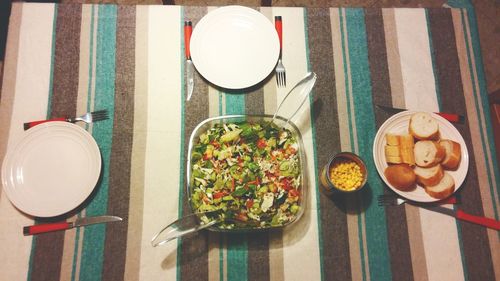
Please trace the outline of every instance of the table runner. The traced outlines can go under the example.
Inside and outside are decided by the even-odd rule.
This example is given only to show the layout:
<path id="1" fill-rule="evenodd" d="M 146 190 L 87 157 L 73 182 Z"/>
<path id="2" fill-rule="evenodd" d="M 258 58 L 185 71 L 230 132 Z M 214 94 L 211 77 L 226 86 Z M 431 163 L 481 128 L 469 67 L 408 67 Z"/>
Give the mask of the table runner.
<path id="1" fill-rule="evenodd" d="M 22 226 L 47 220 L 26 217 L 13 207 L 3 191 L 0 196 L 0 280 L 9 280 L 401 280 L 500 280 L 500 233 L 411 206 L 378 207 L 375 197 L 387 191 L 374 166 L 372 152 L 373 140 L 379 126 L 390 116 L 375 108 L 373 104 L 385 104 L 417 110 L 449 111 L 467 115 L 467 123 L 455 125 L 464 138 L 469 152 L 470 164 L 467 178 L 459 192 L 460 208 L 473 214 L 499 219 L 499 177 L 475 26 L 465 9 L 409 9 L 291 8 L 276 7 L 256 8 L 271 20 L 276 14 L 283 17 L 283 60 L 287 70 L 287 89 L 277 88 L 273 76 L 245 93 L 224 93 L 197 76 L 192 101 L 185 102 L 183 20 L 188 17 L 195 24 L 213 7 L 82 5 L 14 3 L 10 20 L 0 107 L 0 155 L 2 160 L 7 150 L 23 135 L 23 122 L 102 109 L 113 111 L 112 119 L 84 127 L 94 136 L 101 150 L 103 161 L 102 179 L 89 199 L 76 212 L 58 219 L 107 214 L 124 217 L 124 222 L 89 227 L 31 237 L 22 237 Z M 151 247 L 150 240 L 163 226 L 190 211 L 185 196 L 186 144 L 195 125 L 207 117 L 237 113 L 260 114 L 273 112 L 286 93 L 308 71 L 317 72 L 318 80 L 310 100 L 305 104 L 297 121 L 303 136 L 307 158 L 309 181 L 306 213 L 298 223 L 281 231 L 232 235 L 202 232 L 159 248 Z M 320 191 L 318 172 L 331 156 L 339 151 L 353 151 L 365 159 L 369 170 L 369 179 L 364 191 L 351 197 L 328 197 Z"/>

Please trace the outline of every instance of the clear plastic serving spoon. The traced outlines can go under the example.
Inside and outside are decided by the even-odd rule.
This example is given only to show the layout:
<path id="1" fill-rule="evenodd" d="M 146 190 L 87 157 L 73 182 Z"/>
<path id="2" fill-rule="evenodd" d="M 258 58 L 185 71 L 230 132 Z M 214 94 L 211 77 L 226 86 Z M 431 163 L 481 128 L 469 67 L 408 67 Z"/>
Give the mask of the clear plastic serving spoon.
<path id="1" fill-rule="evenodd" d="M 163 228 L 163 229 L 152 238 L 151 243 L 153 247 L 162 245 L 172 240 L 203 229 L 224 221 L 223 210 L 219 209 L 218 210 L 200 213 L 196 213 L 184 216 Z M 317 75 L 313 72 L 309 72 L 289 91 L 283 100 L 279 105 L 270 123 L 272 123 L 277 116 L 281 116 L 280 111 L 287 108 L 297 108 L 286 120 L 288 123 L 292 117 L 295 116 L 308 97 L 317 79 Z M 206 220 L 206 217 L 211 217 L 211 220 Z"/>

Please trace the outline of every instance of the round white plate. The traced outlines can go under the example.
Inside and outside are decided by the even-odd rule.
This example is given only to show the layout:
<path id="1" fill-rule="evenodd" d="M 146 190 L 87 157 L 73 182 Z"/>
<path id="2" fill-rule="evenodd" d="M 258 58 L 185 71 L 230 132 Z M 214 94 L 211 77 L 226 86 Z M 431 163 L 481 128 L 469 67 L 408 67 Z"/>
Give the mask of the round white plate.
<path id="1" fill-rule="evenodd" d="M 409 191 L 401 191 L 393 187 L 387 180 L 384 175 L 384 171 L 388 166 L 385 157 L 384 147 L 386 144 L 385 134 L 389 132 L 399 134 L 407 133 L 410 117 L 417 111 L 405 111 L 394 115 L 387 120 L 379 129 L 375 137 L 373 148 L 373 155 L 376 167 L 379 174 L 387 186 L 402 197 L 418 202 L 434 202 L 439 200 L 428 195 L 425 191 L 423 187 L 417 185 L 416 189 Z M 432 113 L 432 116 L 438 121 L 441 139 L 450 139 L 458 142 L 461 146 L 461 161 L 457 170 L 454 171 L 446 170 L 455 180 L 455 192 L 460 188 L 466 176 L 469 165 L 469 157 L 467 148 L 464 139 L 455 127 L 448 121 L 439 115 Z"/>
<path id="2" fill-rule="evenodd" d="M 218 86 L 229 89 L 240 89 L 252 86 L 262 81 L 274 70 L 279 54 L 279 40 L 276 30 L 270 20 L 256 10 L 241 6 L 226 6 L 215 10 L 204 16 L 197 24 L 192 33 L 190 44 L 191 57 L 198 72 L 210 82 Z"/>
<path id="3" fill-rule="evenodd" d="M 99 149 L 94 139 L 87 131 L 76 125 L 65 122 L 48 122 L 36 126 L 26 131 L 19 141 L 8 149 L 2 165 L 1 175 L 3 188 L 11 202 L 21 211 L 27 214 L 38 217 L 51 217 L 61 215 L 78 207 L 92 192 L 99 178 L 101 169 L 101 157 Z"/>

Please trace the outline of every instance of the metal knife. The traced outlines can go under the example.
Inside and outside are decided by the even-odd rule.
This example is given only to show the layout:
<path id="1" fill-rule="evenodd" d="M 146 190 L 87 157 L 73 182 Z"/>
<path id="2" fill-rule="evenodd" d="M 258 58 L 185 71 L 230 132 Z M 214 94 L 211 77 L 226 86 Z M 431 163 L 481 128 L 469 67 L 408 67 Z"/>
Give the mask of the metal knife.
<path id="1" fill-rule="evenodd" d="M 464 116 L 452 113 L 438 112 L 434 112 L 444 118 L 450 122 L 455 123 L 459 123 L 463 124 L 465 120 Z M 380 108 L 387 112 L 391 114 L 395 114 L 403 111 L 407 111 L 407 109 L 391 107 L 390 106 L 378 105 L 377 103 L 376 107 Z"/>
<path id="2" fill-rule="evenodd" d="M 65 222 L 53 223 L 41 224 L 29 226 L 25 226 L 23 229 L 23 234 L 26 236 L 30 235 L 34 235 L 48 232 L 65 230 L 70 229 L 75 227 L 79 227 L 94 224 L 105 223 L 118 221 L 122 221 L 122 218 L 116 216 L 112 216 L 104 215 L 105 216 L 86 217 L 82 218 L 78 218 L 73 222 Z"/>
<path id="3" fill-rule="evenodd" d="M 185 46 L 186 66 L 187 88 L 187 101 L 189 101 L 192 95 L 194 87 L 194 67 L 190 54 L 190 40 L 192 32 L 192 22 L 190 21 L 185 21 L 184 26 L 184 36 Z"/>
<path id="4" fill-rule="evenodd" d="M 497 230 L 500 230 L 500 221 L 493 219 L 484 217 L 476 216 L 469 214 L 458 209 L 457 210 L 451 209 L 446 208 L 441 206 L 428 206 L 420 204 L 417 206 L 428 210 L 441 213 L 446 215 L 451 216 L 457 219 L 480 225 Z"/>

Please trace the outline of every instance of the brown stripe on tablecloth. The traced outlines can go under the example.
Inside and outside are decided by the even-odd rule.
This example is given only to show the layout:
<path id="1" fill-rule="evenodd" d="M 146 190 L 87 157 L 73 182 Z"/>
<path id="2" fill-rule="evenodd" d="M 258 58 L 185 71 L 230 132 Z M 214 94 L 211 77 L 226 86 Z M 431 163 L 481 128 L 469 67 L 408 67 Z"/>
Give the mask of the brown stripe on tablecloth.
<path id="1" fill-rule="evenodd" d="M 269 253 L 269 234 L 265 232 L 252 234 L 250 239 L 247 239 L 248 245 L 248 280 L 270 280 Z M 245 98 L 246 114 L 265 114 L 264 101 L 264 92 L 262 88 L 246 94 Z"/>
<path id="2" fill-rule="evenodd" d="M 55 49 L 53 71 L 53 81 L 51 117 L 72 116 L 76 114 L 76 98 L 78 90 L 79 66 L 79 56 L 80 38 L 81 18 L 82 6 L 74 4 L 60 4 L 57 9 L 57 17 Z"/>
<path id="3" fill-rule="evenodd" d="M 57 10 L 57 15 L 55 33 L 55 49 L 53 67 L 53 89 L 50 107 L 50 116 L 75 116 L 77 103 L 79 72 L 79 57 L 81 18 L 81 5 L 58 5 Z M 58 280 L 60 275 L 62 257 L 64 242 L 64 232 L 55 232 L 37 236 L 31 262 L 32 266 L 31 273 L 32 280 Z M 37 222 L 45 222 L 45 219 L 37 219 Z M 67 218 L 65 217 L 60 217 L 59 220 Z"/>
<path id="4" fill-rule="evenodd" d="M 383 105 L 392 105 L 391 88 L 387 58 L 387 51 L 384 33 L 384 25 L 382 11 L 379 9 L 365 9 L 365 15 L 369 63 L 372 85 L 373 103 Z M 399 208 L 387 207 L 386 209 L 388 242 L 389 240 L 395 243 L 389 243 L 389 248 L 392 276 L 394 280 L 407 280 L 412 278 L 413 274 L 410 246 L 408 235 L 408 229 L 405 212 L 405 208 Z M 380 127 L 385 120 L 389 117 L 389 114 L 376 107 L 374 109 L 377 127 Z"/>
<path id="5" fill-rule="evenodd" d="M 6 53 L 5 53 L 3 69 L 9 69 L 10 71 L 3 73 L 0 97 L 1 101 L 0 106 L 0 130 L 0 159 L 3 159 L 7 149 L 7 145 L 9 138 L 10 125 L 14 100 L 17 71 L 17 64 L 19 48 L 20 31 L 21 27 L 22 9 L 23 5 L 17 3 L 12 5 L 11 14 L 8 30 L 8 40 L 6 43 Z M 4 190 L 0 190 L 0 194 Z"/>
<path id="6" fill-rule="evenodd" d="M 382 12 L 384 24 L 384 32 L 389 73 L 392 96 L 392 104 L 401 107 L 405 108 L 404 95 L 404 90 L 402 74 L 401 67 L 400 57 L 397 39 L 397 33 L 395 19 L 395 13 L 394 9 L 382 9 Z"/>
<path id="7" fill-rule="evenodd" d="M 209 241 L 208 236 L 208 232 L 202 231 L 187 237 L 181 238 L 178 265 L 180 265 L 180 280 L 208 280 L 209 275 L 208 264 Z M 196 73 L 194 77 L 195 86 L 191 100 L 187 102 L 184 95 L 184 152 L 184 160 L 185 166 L 188 155 L 188 142 L 192 132 L 198 123 L 209 117 L 209 110 L 208 87 L 207 83 Z M 207 12 L 206 7 L 185 7 L 184 12 L 185 18 L 192 20 L 194 27 Z M 182 187 L 182 194 L 183 198 L 182 207 L 182 215 L 192 213 L 184 187 Z M 184 180 L 185 186 L 187 183 L 187 179 L 185 176 Z M 182 90 L 187 94 L 186 89 Z M 186 87 L 186 83 L 182 86 Z"/>
<path id="8" fill-rule="evenodd" d="M 323 15 L 329 15 L 328 7 L 307 9 L 307 21 L 310 55 L 310 66 L 313 71 L 323 74 L 318 77 L 314 90 L 314 101 L 311 108 L 315 131 L 317 163 L 319 167 L 323 167 L 328 161 L 331 156 L 341 150 L 335 87 L 335 80 L 330 19 Z M 321 233 L 323 244 L 318 246 L 322 248 L 323 276 L 324 280 L 350 280 L 351 278 L 346 210 L 345 201 L 337 200 L 319 192 L 320 215 Z"/>
<path id="9" fill-rule="evenodd" d="M 263 114 L 265 113 L 264 98 L 264 94 L 263 87 L 259 89 L 245 94 L 245 98 L 246 114 L 258 115 Z M 258 84 L 262 87 L 264 85 Z"/>
<path id="10" fill-rule="evenodd" d="M 109 214 L 121 217 L 123 222 L 108 224 L 106 230 L 102 280 L 119 280 L 124 278 L 126 253 L 130 191 L 130 178 L 134 123 L 135 64 L 135 34 L 136 12 L 135 6 L 117 6 L 116 48 L 116 60 L 115 103 L 112 149 L 111 148 L 109 175 L 108 204 L 107 209 Z"/>
<path id="11" fill-rule="evenodd" d="M 443 111 L 462 113 L 466 113 L 466 108 L 461 79 L 460 66 L 456 44 L 449 44 L 456 41 L 452 17 L 450 9 L 428 9 L 430 31 L 435 61 L 436 78 L 438 82 L 441 103 Z M 490 246 L 486 228 L 476 226 L 472 224 L 459 222 L 462 245 L 462 253 L 466 268 L 465 270 L 469 280 L 495 280 Z M 480 216 L 484 216 L 477 172 L 473 150 L 469 150 L 469 166 L 468 175 L 460 191 L 460 195 L 463 199 L 460 207 L 463 211 Z M 462 125 L 455 124 L 469 148 L 473 147 L 468 122 Z M 477 158 L 483 157 L 478 154 Z"/>

